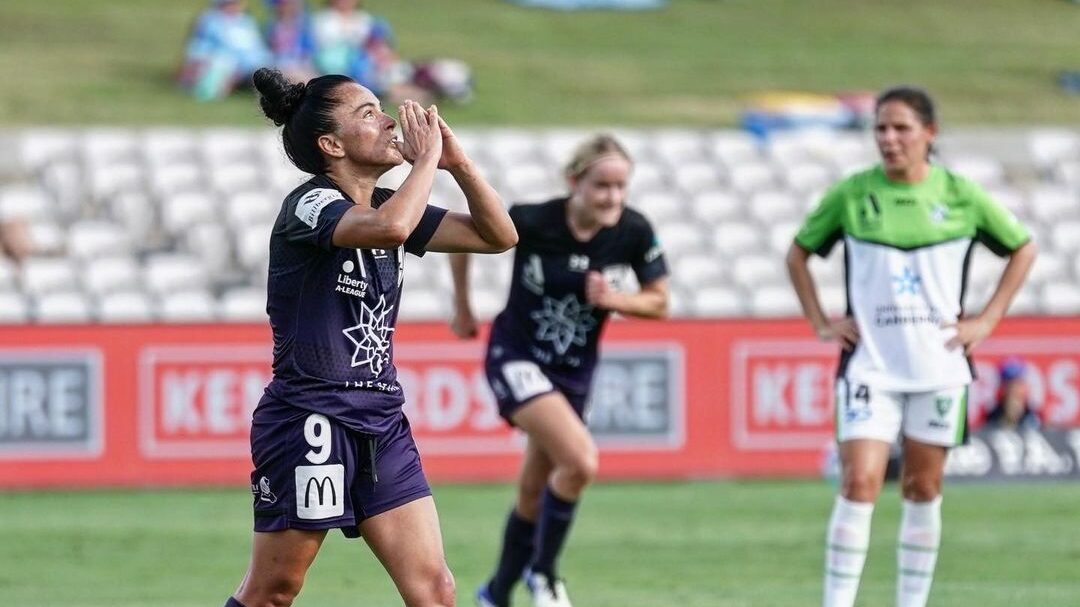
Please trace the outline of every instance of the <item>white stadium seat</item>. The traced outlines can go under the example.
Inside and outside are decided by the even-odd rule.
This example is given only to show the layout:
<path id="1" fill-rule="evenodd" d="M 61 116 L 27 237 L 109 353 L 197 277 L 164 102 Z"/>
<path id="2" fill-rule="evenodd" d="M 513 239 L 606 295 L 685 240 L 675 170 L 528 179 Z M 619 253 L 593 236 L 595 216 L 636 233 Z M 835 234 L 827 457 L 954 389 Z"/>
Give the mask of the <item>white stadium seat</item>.
<path id="1" fill-rule="evenodd" d="M 74 266 L 69 259 L 61 257 L 30 257 L 22 262 L 21 271 L 21 283 L 24 291 L 31 295 L 40 296 L 52 292 L 58 292 L 69 291 L 75 287 L 76 277 Z"/>
<path id="2" fill-rule="evenodd" d="M 769 226 L 778 221 L 799 217 L 801 210 L 801 201 L 790 193 L 780 190 L 760 190 L 750 196 L 747 206 L 751 215 L 765 226 Z"/>
<path id="3" fill-rule="evenodd" d="M 46 165 L 69 154 L 76 147 L 77 139 L 77 133 L 70 130 L 49 128 L 32 128 L 21 131 L 17 144 L 19 161 L 23 168 L 28 172 L 37 170 Z"/>
<path id="4" fill-rule="evenodd" d="M 225 210 L 229 223 L 234 229 L 257 225 L 270 229 L 281 209 L 282 200 L 263 191 L 254 190 L 236 192 L 228 197 Z"/>
<path id="5" fill-rule="evenodd" d="M 29 318 L 29 307 L 25 298 L 22 294 L 12 291 L 0 291 L 0 324 L 24 324 Z"/>
<path id="6" fill-rule="evenodd" d="M 644 192 L 663 190 L 667 188 L 667 172 L 665 168 L 657 164 L 646 159 L 635 159 L 634 167 L 630 179 L 629 189 L 631 197 Z"/>
<path id="7" fill-rule="evenodd" d="M 83 163 L 90 163 L 106 165 L 121 161 L 135 161 L 138 151 L 138 139 L 135 132 L 127 129 L 107 128 L 96 128 L 83 131 L 79 139 L 78 150 L 83 159 Z"/>
<path id="8" fill-rule="evenodd" d="M 124 191 L 142 191 L 145 176 L 142 165 L 133 161 L 108 164 L 93 163 L 86 165 L 86 170 L 90 196 L 97 201 L 103 201 Z"/>
<path id="9" fill-rule="evenodd" d="M 1075 215 L 1080 205 L 1080 191 L 1060 186 L 1039 186 L 1032 191 L 1029 200 L 1029 206 L 1033 215 L 1040 220 L 1047 223 L 1055 222 L 1070 215 Z"/>
<path id="10" fill-rule="evenodd" d="M 956 156 L 948 159 L 946 166 L 954 172 L 974 182 L 985 189 L 1001 185 L 1005 177 L 1004 167 L 999 161 L 983 156 Z"/>
<path id="11" fill-rule="evenodd" d="M 820 285 L 818 289 L 819 300 L 826 315 L 830 317 L 839 317 L 845 314 L 847 309 L 847 296 L 846 287 L 839 285 Z M 801 306 L 798 311 L 801 315 Z"/>
<path id="12" fill-rule="evenodd" d="M 259 131 L 230 128 L 216 128 L 203 131 L 196 141 L 197 153 L 202 157 L 203 162 L 209 167 L 227 164 L 239 158 L 250 158 L 254 156 L 258 139 Z"/>
<path id="13" fill-rule="evenodd" d="M 729 263 L 734 263 L 732 258 L 737 255 L 751 252 L 760 249 L 763 242 L 763 236 L 760 229 L 751 222 L 731 221 L 716 224 L 713 230 L 712 237 L 713 248 L 718 253 Z"/>
<path id="14" fill-rule="evenodd" d="M 642 212 L 651 223 L 656 224 L 687 217 L 687 203 L 688 197 L 684 194 L 668 191 L 657 191 L 631 196 L 631 206 Z"/>
<path id="15" fill-rule="evenodd" d="M 759 142 L 749 133 L 742 131 L 727 130 L 713 132 L 709 137 L 706 145 L 710 151 L 713 158 L 721 162 L 724 166 L 729 167 L 739 164 L 758 161 L 762 159 Z"/>
<path id="16" fill-rule="evenodd" d="M 693 301 L 692 306 L 695 314 L 700 317 L 735 317 L 746 313 L 745 299 L 737 290 L 726 287 L 706 287 L 697 289 L 692 292 Z"/>
<path id="17" fill-rule="evenodd" d="M 267 319 L 266 307 L 267 303 L 267 290 L 251 287 L 240 287 L 226 291 L 222 296 L 219 307 L 220 319 L 227 321 L 252 322 L 261 322 Z"/>
<path id="18" fill-rule="evenodd" d="M 1040 302 L 1040 309 L 1046 313 L 1060 315 L 1075 315 L 1080 314 L 1080 287 L 1072 282 L 1054 282 L 1045 285 L 1041 291 Z"/>
<path id="19" fill-rule="evenodd" d="M 724 275 L 723 265 L 719 259 L 712 255 L 691 253 L 672 258 L 669 260 L 672 279 L 691 292 L 697 289 L 714 286 L 720 286 Z"/>
<path id="20" fill-rule="evenodd" d="M 783 221 L 779 220 L 772 223 L 768 230 L 769 246 L 772 251 L 780 257 L 784 257 L 791 246 L 800 226 L 799 221 Z"/>
<path id="21" fill-rule="evenodd" d="M 435 290 L 428 290 L 417 288 L 407 287 L 401 299 L 398 314 L 398 321 L 446 321 L 450 316 L 450 312 L 448 298 Z M 474 295 L 473 302 L 477 299 Z"/>
<path id="22" fill-rule="evenodd" d="M 793 289 L 788 286 L 773 285 L 754 289 L 751 294 L 751 310 L 754 315 L 760 317 L 792 317 L 801 315 L 801 309 Z"/>
<path id="23" fill-rule="evenodd" d="M 143 131 L 140 142 L 141 155 L 150 167 L 171 165 L 181 161 L 191 161 L 195 159 L 196 149 L 196 133 L 190 129 L 178 128 L 154 128 Z"/>
<path id="24" fill-rule="evenodd" d="M 171 234 L 179 235 L 192 226 L 198 223 L 207 222 L 224 217 L 224 213 L 216 197 L 204 192 L 186 192 L 167 197 L 162 202 L 162 221 L 165 228 Z"/>
<path id="25" fill-rule="evenodd" d="M 80 272 L 82 283 L 86 291 L 95 295 L 102 296 L 111 293 L 138 288 L 140 281 L 139 267 L 134 258 L 129 256 L 115 256 L 109 257 L 90 259 L 86 261 Z"/>
<path id="26" fill-rule="evenodd" d="M 79 259 L 86 259 L 98 257 L 105 255 L 120 255 L 129 253 L 131 249 L 131 243 L 126 230 L 121 225 L 110 222 L 98 220 L 87 220 L 73 224 L 68 236 L 68 250 L 70 254 Z"/>
<path id="27" fill-rule="evenodd" d="M 1041 129 L 1033 131 L 1028 137 L 1028 148 L 1030 156 L 1036 167 L 1045 170 L 1049 170 L 1056 164 L 1061 161 L 1080 157 L 1080 133 L 1063 128 L 1061 129 Z"/>
<path id="28" fill-rule="evenodd" d="M 781 259 L 774 255 L 750 254 L 737 257 L 732 263 L 732 277 L 736 285 L 748 290 L 755 290 L 762 286 L 783 284 L 787 283 L 786 267 Z"/>
<path id="29" fill-rule="evenodd" d="M 745 194 L 774 186 L 776 182 L 774 171 L 771 165 L 766 162 L 746 162 L 731 166 L 728 175 L 729 183 L 732 189 Z"/>
<path id="30" fill-rule="evenodd" d="M 27 185 L 14 185 L 5 187 L 0 192 L 0 219 L 18 218 L 31 220 L 52 218 L 55 214 L 55 206 L 45 191 L 38 187 Z"/>
<path id="31" fill-rule="evenodd" d="M 184 233 L 182 240 L 187 251 L 199 259 L 201 264 L 214 277 L 220 277 L 226 274 L 233 259 L 228 229 L 221 223 L 201 223 L 190 228 Z M 269 231 L 268 227 L 262 229 Z"/>
<path id="32" fill-rule="evenodd" d="M 235 160 L 226 163 L 211 165 L 207 170 L 210 188 L 220 196 L 226 197 L 235 192 L 260 186 L 263 175 L 263 169 L 261 165 L 244 160 Z"/>
<path id="33" fill-rule="evenodd" d="M 1058 222 L 1052 225 L 1050 232 L 1050 243 L 1054 252 L 1069 255 L 1073 254 L 1080 250 L 1080 217 L 1077 218 Z"/>
<path id="34" fill-rule="evenodd" d="M 0 256 L 0 292 L 14 291 L 17 286 L 17 278 L 19 274 L 17 266 L 5 256 Z"/>
<path id="35" fill-rule="evenodd" d="M 97 308 L 97 317 L 101 322 L 110 323 L 144 323 L 153 321 L 155 317 L 153 306 L 150 300 L 144 293 L 137 291 L 118 291 L 104 294 L 99 301 Z"/>
<path id="36" fill-rule="evenodd" d="M 700 132 L 686 129 L 669 129 L 658 131 L 652 134 L 652 150 L 655 155 L 670 166 L 675 167 L 690 162 L 706 159 L 706 141 Z"/>
<path id="37" fill-rule="evenodd" d="M 483 321 L 489 321 L 495 317 L 504 308 L 507 298 L 507 293 L 505 289 L 475 289 L 471 294 L 471 300 L 474 313 L 477 319 Z M 446 297 L 447 317 L 449 313 L 449 307 L 450 303 Z"/>
<path id="38" fill-rule="evenodd" d="M 205 288 L 209 281 L 207 272 L 200 262 L 198 258 L 188 255 L 176 253 L 158 253 L 150 256 L 146 262 L 143 274 L 143 283 L 151 293 L 161 294 Z"/>
<path id="39" fill-rule="evenodd" d="M 668 259 L 680 258 L 684 255 L 701 252 L 707 248 L 708 239 L 706 234 L 698 224 L 680 221 L 661 223 L 656 229 L 657 237 L 664 252 Z"/>
<path id="40" fill-rule="evenodd" d="M 70 250 L 69 242 L 64 228 L 56 222 L 51 220 L 33 222 L 27 225 L 28 238 L 33 248 L 34 253 L 40 255 L 58 255 Z"/>
<path id="41" fill-rule="evenodd" d="M 171 322 L 208 322 L 216 320 L 217 315 L 216 302 L 209 292 L 204 290 L 188 290 L 169 293 L 162 297 L 160 309 L 162 319 Z"/>
<path id="42" fill-rule="evenodd" d="M 709 225 L 725 220 L 741 218 L 746 213 L 743 207 L 743 195 L 727 190 L 718 189 L 699 192 L 693 196 L 690 202 L 693 213 L 698 219 Z"/>
<path id="43" fill-rule="evenodd" d="M 777 167 L 781 180 L 789 190 L 799 193 L 805 193 L 828 187 L 834 181 L 835 177 L 831 169 L 822 164 L 807 161 Z"/>
<path id="44" fill-rule="evenodd" d="M 710 162 L 689 160 L 675 166 L 672 172 L 672 180 L 677 187 L 687 194 L 691 194 L 708 189 L 715 189 L 721 185 L 721 174 L 718 166 Z"/>
<path id="45" fill-rule="evenodd" d="M 269 246 L 271 231 L 263 226 L 254 225 L 241 228 L 236 237 L 236 250 L 237 260 L 242 267 L 248 269 L 256 268 L 265 260 L 269 260 Z"/>
<path id="46" fill-rule="evenodd" d="M 1063 256 L 1051 251 L 1042 251 L 1036 258 L 1027 278 L 1029 282 L 1036 285 L 1043 284 L 1058 280 L 1064 277 L 1068 271 L 1068 266 Z"/>
<path id="47" fill-rule="evenodd" d="M 816 255 L 811 256 L 809 262 L 809 266 L 811 273 L 819 287 L 835 285 L 844 285 L 845 271 L 843 260 L 843 251 L 841 246 L 837 245 L 832 252 L 829 258 L 822 258 Z"/>
<path id="48" fill-rule="evenodd" d="M 85 296 L 77 292 L 52 292 L 41 295 L 35 302 L 34 317 L 39 323 L 52 324 L 86 323 L 91 320 L 92 316 L 89 303 Z"/>
<path id="49" fill-rule="evenodd" d="M 162 198 L 187 191 L 201 189 L 204 184 L 204 177 L 202 168 L 195 163 L 175 163 L 152 166 L 147 178 L 150 193 L 158 198 Z"/>

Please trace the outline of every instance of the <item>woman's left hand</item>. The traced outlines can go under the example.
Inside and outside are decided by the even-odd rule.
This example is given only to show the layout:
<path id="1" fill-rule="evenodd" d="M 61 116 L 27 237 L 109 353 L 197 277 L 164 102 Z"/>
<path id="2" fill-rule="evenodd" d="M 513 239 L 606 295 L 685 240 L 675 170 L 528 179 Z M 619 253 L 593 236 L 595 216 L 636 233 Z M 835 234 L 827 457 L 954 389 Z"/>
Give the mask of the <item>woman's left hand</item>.
<path id="1" fill-rule="evenodd" d="M 589 271 L 586 277 L 586 300 L 588 304 L 601 308 L 611 310 L 614 298 L 619 294 L 611 288 L 607 281 L 601 273 L 596 271 Z"/>
<path id="2" fill-rule="evenodd" d="M 955 323 L 945 324 L 943 328 L 955 328 L 956 334 L 946 342 L 946 347 L 950 350 L 962 346 L 965 353 L 969 355 L 978 345 L 990 335 L 994 327 L 994 323 L 981 316 L 977 316 L 959 320 Z"/>
<path id="3" fill-rule="evenodd" d="M 439 125 L 442 137 L 442 155 L 439 160 L 438 167 L 440 169 L 450 170 L 461 166 L 469 162 L 469 158 L 464 149 L 444 119 L 440 115 L 439 120 Z"/>

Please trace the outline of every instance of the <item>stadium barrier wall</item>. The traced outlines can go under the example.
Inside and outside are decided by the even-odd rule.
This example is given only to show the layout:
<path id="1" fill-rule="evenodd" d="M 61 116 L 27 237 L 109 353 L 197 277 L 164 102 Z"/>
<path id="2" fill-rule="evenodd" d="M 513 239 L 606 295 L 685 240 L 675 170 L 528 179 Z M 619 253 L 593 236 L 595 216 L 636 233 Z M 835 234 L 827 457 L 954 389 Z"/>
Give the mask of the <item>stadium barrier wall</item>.
<path id="1" fill-rule="evenodd" d="M 228 484 L 245 483 L 250 469 L 247 437 L 251 412 L 270 376 L 271 338 L 267 326 L 218 324 L 134 326 L 12 326 L 0 328 L 0 488 Z M 820 474 L 832 439 L 832 379 L 837 347 L 815 340 L 803 320 L 685 320 L 658 322 L 614 321 L 608 327 L 588 420 L 601 447 L 603 478 L 682 478 L 742 476 L 808 476 Z M 483 341 L 457 341 L 442 323 L 402 323 L 396 333 L 396 358 L 411 420 L 429 476 L 435 481 L 489 481 L 510 479 L 516 470 L 523 441 L 497 417 L 481 366 Z M 971 394 L 971 416 L 977 419 L 996 391 L 995 363 L 1004 356 L 1021 355 L 1031 364 L 1032 388 L 1047 420 L 1059 426 L 1080 428 L 1080 318 L 1009 318 L 981 348 L 975 362 L 982 373 Z M 1052 444 L 1080 449 L 1080 430 Z M 978 461 L 956 470 L 973 476 L 980 468 Z M 1077 456 L 1064 453 L 1072 471 Z"/>

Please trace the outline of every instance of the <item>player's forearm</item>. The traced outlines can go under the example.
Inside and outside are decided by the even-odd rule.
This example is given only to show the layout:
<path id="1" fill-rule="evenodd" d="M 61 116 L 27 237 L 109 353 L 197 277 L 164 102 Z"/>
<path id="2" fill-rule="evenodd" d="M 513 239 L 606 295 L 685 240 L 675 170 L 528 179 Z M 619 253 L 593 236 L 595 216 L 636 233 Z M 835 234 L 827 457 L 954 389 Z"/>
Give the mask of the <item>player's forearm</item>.
<path id="1" fill-rule="evenodd" d="M 668 297 L 666 292 L 648 291 L 642 291 L 637 293 L 611 293 L 609 301 L 605 307 L 623 315 L 641 318 L 660 319 L 668 316 Z"/>
<path id="2" fill-rule="evenodd" d="M 468 290 L 469 254 L 465 253 L 451 253 L 449 259 L 452 279 L 453 293 L 453 303 L 456 309 L 462 310 L 466 310 L 470 307 Z"/>
<path id="3" fill-rule="evenodd" d="M 491 185 L 484 179 L 477 166 L 470 161 L 448 170 L 461 189 L 466 198 L 471 216 L 477 232 L 483 240 L 498 250 L 505 250 L 515 245 L 518 239 L 516 230 L 506 211 L 501 198 Z"/>
<path id="4" fill-rule="evenodd" d="M 1011 254 L 1009 260 L 1004 269 L 998 285 L 989 301 L 980 315 L 995 326 L 1005 314 L 1015 295 L 1021 287 L 1037 255 L 1037 248 L 1034 242 L 1029 241 Z"/>
<path id="5" fill-rule="evenodd" d="M 786 261 L 790 280 L 802 308 L 804 315 L 813 327 L 818 334 L 828 325 L 828 321 L 821 306 L 814 281 L 808 266 L 809 253 L 794 243 L 789 250 Z"/>
<path id="6" fill-rule="evenodd" d="M 377 211 L 381 222 L 393 227 L 403 243 L 417 226 L 423 214 L 430 197 L 435 174 L 437 170 L 438 157 L 431 154 L 425 154 L 414 161 L 411 171 L 396 191 Z"/>

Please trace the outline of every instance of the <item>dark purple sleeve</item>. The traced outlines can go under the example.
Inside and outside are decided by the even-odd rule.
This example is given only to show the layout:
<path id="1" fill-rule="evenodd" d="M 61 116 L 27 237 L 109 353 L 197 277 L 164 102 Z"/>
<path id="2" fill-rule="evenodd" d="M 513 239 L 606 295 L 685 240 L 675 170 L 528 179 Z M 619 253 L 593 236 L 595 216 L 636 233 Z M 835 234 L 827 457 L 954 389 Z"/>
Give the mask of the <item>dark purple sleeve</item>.
<path id="1" fill-rule="evenodd" d="M 663 250 L 649 222 L 642 222 L 638 228 L 635 240 L 637 244 L 631 264 L 640 285 L 645 285 L 669 274 Z"/>
<path id="2" fill-rule="evenodd" d="M 417 256 L 423 256 L 426 251 L 426 247 L 433 235 L 447 213 L 447 209 L 442 208 L 430 205 L 427 205 L 419 222 L 404 244 L 405 250 Z"/>
<path id="3" fill-rule="evenodd" d="M 310 191 L 289 204 L 286 210 L 284 220 L 284 235 L 288 241 L 312 245 L 329 251 L 333 248 L 332 239 L 334 231 L 341 217 L 354 205 L 339 195 L 335 196 L 332 190 L 318 189 Z"/>

